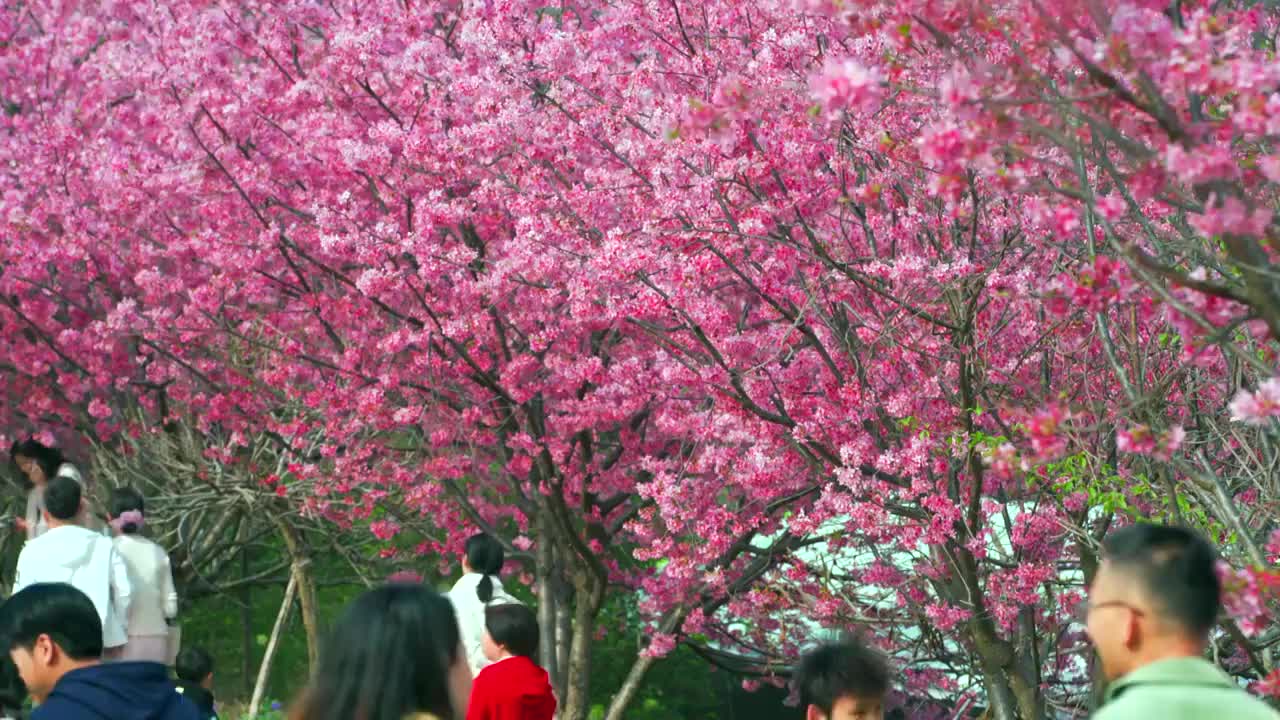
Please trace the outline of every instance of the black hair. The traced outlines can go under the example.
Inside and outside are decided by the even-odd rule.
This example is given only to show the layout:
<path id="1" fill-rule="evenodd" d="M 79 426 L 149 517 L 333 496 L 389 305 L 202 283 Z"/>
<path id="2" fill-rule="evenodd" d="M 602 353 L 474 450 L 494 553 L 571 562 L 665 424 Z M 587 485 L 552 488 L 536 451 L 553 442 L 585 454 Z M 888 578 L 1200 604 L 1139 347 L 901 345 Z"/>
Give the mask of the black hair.
<path id="1" fill-rule="evenodd" d="M 887 658 L 880 652 L 852 638 L 847 638 L 822 645 L 804 655 L 800 660 L 794 674 L 793 682 L 799 694 L 802 708 L 813 704 L 829 715 L 836 701 L 844 697 L 883 699 L 888 693 L 890 682 L 890 672 Z"/>
<path id="2" fill-rule="evenodd" d="M 69 521 L 76 517 L 80 510 L 82 495 L 81 484 L 72 478 L 64 476 L 51 478 L 44 492 L 44 504 L 49 513 L 53 518 L 64 521 Z"/>
<path id="3" fill-rule="evenodd" d="M 1145 595 L 1164 618 L 1201 637 L 1207 636 L 1217 621 L 1221 605 L 1221 583 L 1216 569 L 1218 557 L 1214 549 L 1200 534 L 1187 528 L 1155 524 L 1137 524 L 1109 533 L 1103 542 L 1104 558 L 1117 570 L 1138 583 Z"/>
<path id="4" fill-rule="evenodd" d="M 139 491 L 131 487 L 123 487 L 113 490 L 110 499 L 109 511 L 112 519 L 118 518 L 124 513 L 130 511 L 136 511 L 140 514 L 145 514 L 144 498 Z M 135 523 L 130 522 L 122 525 L 120 531 L 126 534 L 133 534 L 139 531 L 140 527 Z"/>
<path id="5" fill-rule="evenodd" d="M 532 657 L 536 655 L 539 645 L 539 628 L 536 616 L 530 608 L 518 603 L 506 603 L 487 606 L 485 610 L 485 627 L 494 642 L 516 656 Z"/>
<path id="6" fill-rule="evenodd" d="M 487 603 L 493 598 L 493 584 L 490 575 L 496 575 L 500 572 L 505 560 L 504 551 L 500 543 L 493 537 L 485 533 L 478 533 L 468 538 L 465 547 L 467 562 L 473 572 L 479 573 L 483 576 L 477 587 L 477 594 L 481 602 Z"/>
<path id="7" fill-rule="evenodd" d="M 213 660 L 210 654 L 202 648 L 196 647 L 188 647 L 181 650 L 175 660 L 175 674 L 178 679 L 187 682 L 197 684 L 202 683 L 213 671 Z"/>
<path id="8" fill-rule="evenodd" d="M 415 713 L 428 713 L 444 719 L 456 716 L 449 693 L 449 677 L 454 663 L 462 661 L 460 635 L 453 607 L 448 599 L 422 584 L 396 583 L 377 588 L 355 599 L 334 626 L 322 651 L 311 684 L 291 716 L 311 720 L 400 720 Z"/>
<path id="9" fill-rule="evenodd" d="M 9 649 L 22 648 L 31 651 L 40 635 L 46 635 L 72 660 L 89 660 L 101 658 L 103 649 L 102 622 L 95 606 L 87 595 L 71 585 L 63 583 L 39 583 L 27 587 L 9 598 L 0 609 L 0 636 L 8 639 Z"/>
<path id="10" fill-rule="evenodd" d="M 26 717 L 22 713 L 24 704 L 28 696 L 28 692 L 17 668 L 8 652 L 2 652 L 0 656 L 0 714 L 10 717 Z"/>
<path id="11" fill-rule="evenodd" d="M 47 482 L 51 481 L 57 474 L 60 467 L 65 461 L 63 454 L 59 449 L 47 446 L 32 437 L 15 443 L 10 448 L 10 459 L 13 466 L 17 469 L 17 458 L 21 456 L 30 458 L 40 466 Z M 32 486 L 30 479 L 18 468 L 19 473 L 27 489 Z"/>

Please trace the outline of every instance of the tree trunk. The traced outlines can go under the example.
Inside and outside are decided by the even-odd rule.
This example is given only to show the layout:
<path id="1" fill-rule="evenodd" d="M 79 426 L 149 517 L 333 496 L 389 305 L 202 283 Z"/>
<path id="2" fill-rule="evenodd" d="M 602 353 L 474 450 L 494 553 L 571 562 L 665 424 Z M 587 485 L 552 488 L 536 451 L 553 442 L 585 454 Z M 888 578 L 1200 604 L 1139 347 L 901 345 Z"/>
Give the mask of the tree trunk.
<path id="1" fill-rule="evenodd" d="M 656 658 L 642 654 L 637 656 L 622 684 L 612 698 L 605 716 L 605 720 L 622 720 L 627 710 L 634 699 L 648 671 L 656 661 Z"/>
<path id="2" fill-rule="evenodd" d="M 634 661 L 625 680 L 611 700 L 604 720 L 622 720 L 639 690 L 648 671 L 659 659 L 642 654 Z M 669 634 L 682 624 L 688 612 L 682 606 L 666 617 L 658 628 L 658 633 Z"/>
<path id="3" fill-rule="evenodd" d="M 567 686 L 560 720 L 586 720 L 590 712 L 590 676 L 595 627 L 603 593 L 586 569 L 577 569 L 574 574 L 574 618 L 569 654 Z"/>
<path id="4" fill-rule="evenodd" d="M 248 711 L 248 717 L 257 717 L 267 686 L 273 661 L 282 631 L 287 622 L 298 586 L 298 574 L 295 568 L 295 572 L 291 573 L 277 617 L 263 655 Z"/>
<path id="5" fill-rule="evenodd" d="M 556 594 L 556 645 L 555 650 L 559 672 L 558 682 L 562 693 L 567 686 L 571 643 L 573 635 L 573 616 L 571 609 L 573 598 L 572 590 L 565 581 L 562 572 L 557 572 L 553 578 L 552 586 Z"/>
<path id="6" fill-rule="evenodd" d="M 551 543 L 540 543 L 537 548 L 535 561 L 538 602 L 538 622 L 541 629 L 540 636 L 540 656 L 543 669 L 547 671 L 554 691 L 557 697 L 565 697 L 557 649 L 559 643 L 558 626 L 556 621 L 559 604 L 553 576 L 555 569 L 553 554 L 553 547 Z"/>
<path id="7" fill-rule="evenodd" d="M 293 575 L 297 577 L 299 598 L 306 639 L 309 672 L 313 670 L 318 659 L 319 637 L 319 625 L 315 583 L 311 565 L 311 558 L 297 530 L 285 520 L 276 520 L 294 568 Z"/>

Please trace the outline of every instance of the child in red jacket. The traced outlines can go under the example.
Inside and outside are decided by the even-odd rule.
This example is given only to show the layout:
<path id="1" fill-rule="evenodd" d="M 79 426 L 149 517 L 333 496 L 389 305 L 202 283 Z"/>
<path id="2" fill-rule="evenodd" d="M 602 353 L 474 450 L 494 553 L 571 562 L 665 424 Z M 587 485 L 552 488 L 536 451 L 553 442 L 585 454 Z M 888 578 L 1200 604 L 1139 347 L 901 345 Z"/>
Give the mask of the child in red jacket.
<path id="1" fill-rule="evenodd" d="M 466 720 L 553 720 L 557 704 L 546 671 L 537 665 L 532 658 L 539 646 L 539 628 L 533 611 L 521 604 L 500 604 L 486 607 L 486 626 L 482 641 L 483 651 L 492 664 L 485 666 L 474 679 Z"/>

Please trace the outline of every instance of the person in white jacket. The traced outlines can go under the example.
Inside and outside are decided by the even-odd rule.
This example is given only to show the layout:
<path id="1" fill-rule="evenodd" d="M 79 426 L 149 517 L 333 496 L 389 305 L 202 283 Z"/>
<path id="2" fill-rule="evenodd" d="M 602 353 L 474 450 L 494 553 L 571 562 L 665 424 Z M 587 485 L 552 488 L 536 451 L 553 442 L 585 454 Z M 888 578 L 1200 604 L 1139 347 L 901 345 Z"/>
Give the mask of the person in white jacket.
<path id="1" fill-rule="evenodd" d="M 468 663 L 474 675 L 492 662 L 486 658 L 482 648 L 482 642 L 485 630 L 485 608 L 491 604 L 520 603 L 517 599 L 506 592 L 497 576 L 501 570 L 505 559 L 503 547 L 496 539 L 484 533 L 480 533 L 468 538 L 462 563 L 464 574 L 449 591 L 448 596 L 454 607 L 458 622 L 462 643 L 467 656 Z"/>
<path id="2" fill-rule="evenodd" d="M 115 535 L 113 542 L 127 569 L 132 590 L 127 625 L 128 640 L 119 657 L 124 660 L 144 660 L 169 664 L 169 621 L 176 617 L 178 600 L 168 555 L 158 544 L 138 534 L 144 525 L 144 498 L 135 488 L 119 488 L 112 493 L 109 512 L 111 529 Z"/>
<path id="3" fill-rule="evenodd" d="M 25 544 L 19 556 L 13 594 L 28 586 L 40 583 L 67 583 L 77 588 L 92 600 L 103 623 L 103 643 L 105 649 L 119 648 L 126 643 L 131 586 L 126 565 L 110 539 L 101 534 L 74 524 L 82 505 L 80 484 L 70 477 L 55 477 L 48 483 L 44 493 L 43 517 L 50 530 Z"/>

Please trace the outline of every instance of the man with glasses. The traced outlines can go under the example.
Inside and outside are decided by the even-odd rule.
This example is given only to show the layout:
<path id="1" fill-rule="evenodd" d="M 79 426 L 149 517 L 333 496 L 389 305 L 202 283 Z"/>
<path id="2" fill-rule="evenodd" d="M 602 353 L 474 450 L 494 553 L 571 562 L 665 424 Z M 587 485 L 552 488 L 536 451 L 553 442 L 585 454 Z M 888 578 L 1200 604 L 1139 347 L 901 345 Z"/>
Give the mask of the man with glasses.
<path id="1" fill-rule="evenodd" d="M 1090 588 L 1086 624 L 1109 685 L 1097 720 L 1199 720 L 1203 718 L 1242 720 L 1280 720 L 1280 714 L 1244 691 L 1231 678 L 1203 657 L 1220 610 L 1220 583 L 1216 570 L 1217 554 L 1204 538 L 1187 529 L 1142 523 L 1110 533 L 1103 542 L 1103 559 Z"/>

